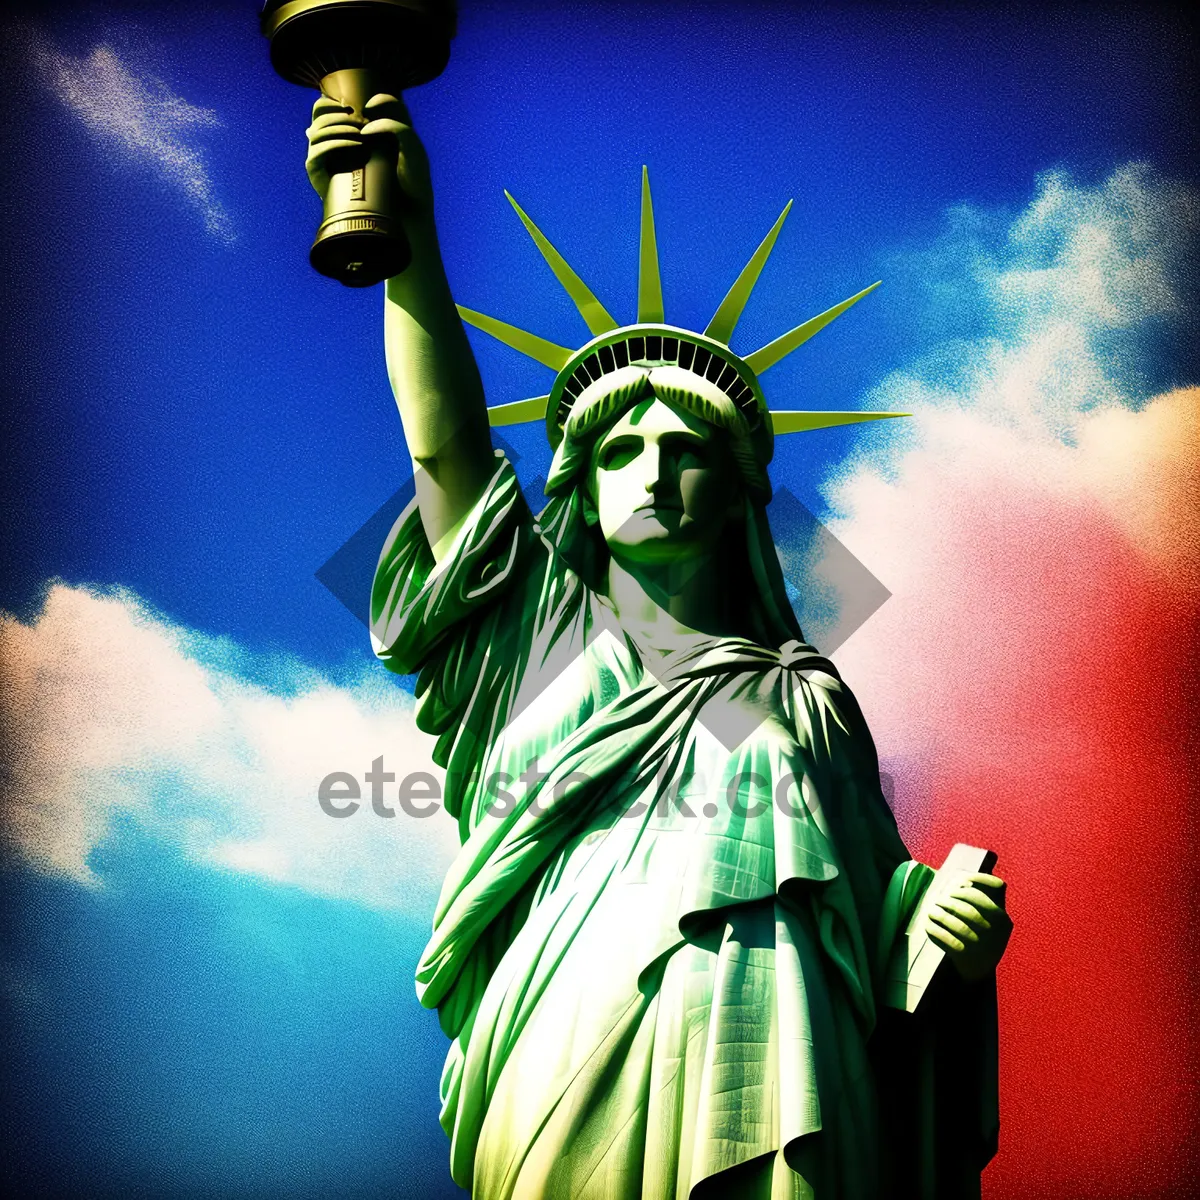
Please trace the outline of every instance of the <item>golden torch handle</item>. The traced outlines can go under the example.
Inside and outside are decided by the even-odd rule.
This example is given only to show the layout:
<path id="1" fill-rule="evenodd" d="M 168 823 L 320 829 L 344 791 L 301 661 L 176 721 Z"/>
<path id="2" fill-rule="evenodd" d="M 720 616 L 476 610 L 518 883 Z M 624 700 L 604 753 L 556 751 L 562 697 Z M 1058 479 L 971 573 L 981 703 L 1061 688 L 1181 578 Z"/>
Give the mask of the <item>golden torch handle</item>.
<path id="1" fill-rule="evenodd" d="M 260 29 L 270 41 L 271 65 L 284 80 L 319 90 L 363 118 L 366 103 L 375 94 L 401 95 L 402 90 L 436 79 L 446 65 L 455 28 L 454 0 L 266 0 L 260 18 Z M 411 261 L 411 250 L 400 216 L 405 201 L 396 176 L 396 149 L 389 138 L 379 138 L 372 146 L 334 157 L 321 226 L 310 251 L 310 263 L 319 272 L 349 286 L 369 286 L 402 273 Z"/>
<path id="2" fill-rule="evenodd" d="M 411 260 L 411 250 L 399 216 L 401 199 L 396 174 L 396 149 L 389 139 L 381 139 L 364 155 L 347 154 L 345 169 L 332 173 L 324 202 L 324 217 L 309 255 L 313 268 L 350 286 L 368 286 L 403 272 Z M 365 120 L 364 107 L 373 95 L 394 90 L 373 70 L 361 68 L 335 70 L 321 78 L 321 92 L 351 109 L 354 117 Z"/>

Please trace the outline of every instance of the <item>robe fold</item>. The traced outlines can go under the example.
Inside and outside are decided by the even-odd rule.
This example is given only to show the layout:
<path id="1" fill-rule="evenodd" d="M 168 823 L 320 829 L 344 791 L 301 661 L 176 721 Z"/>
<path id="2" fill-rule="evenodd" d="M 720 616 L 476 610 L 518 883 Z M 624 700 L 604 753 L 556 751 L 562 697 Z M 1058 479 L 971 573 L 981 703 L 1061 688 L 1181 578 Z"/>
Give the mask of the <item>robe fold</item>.
<path id="1" fill-rule="evenodd" d="M 506 458 L 498 452 L 496 471 L 441 562 L 434 563 L 414 502 L 397 520 L 380 557 L 370 606 L 375 651 L 393 671 L 417 674 L 417 725 L 436 738 L 434 758 L 446 771 L 446 807 L 459 823 L 462 847 L 445 881 L 417 978 L 418 995 L 452 1040 L 441 1084 L 441 1121 L 451 1140 L 451 1175 L 480 1200 L 541 1197 L 673 1200 L 704 1196 L 845 1198 L 974 1196 L 995 1139 L 994 988 L 942 978 L 917 1015 L 878 1012 L 889 957 L 932 873 L 909 859 L 881 790 L 875 749 L 856 702 L 831 663 L 798 638 L 778 647 L 698 634 L 663 653 L 623 631 L 605 600 L 572 569 L 554 536 L 551 506 L 535 521 Z"/>

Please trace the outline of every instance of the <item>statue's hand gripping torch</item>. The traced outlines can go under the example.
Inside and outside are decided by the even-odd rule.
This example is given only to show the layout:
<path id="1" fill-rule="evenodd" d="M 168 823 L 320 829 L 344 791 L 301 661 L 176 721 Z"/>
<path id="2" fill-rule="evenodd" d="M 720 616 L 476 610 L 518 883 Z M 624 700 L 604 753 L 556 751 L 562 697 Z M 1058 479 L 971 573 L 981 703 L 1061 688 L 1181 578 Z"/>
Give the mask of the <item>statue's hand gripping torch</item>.
<path id="1" fill-rule="evenodd" d="M 260 16 L 263 33 L 270 38 L 271 62 L 283 79 L 315 88 L 348 109 L 355 125 L 367 121 L 365 106 L 371 97 L 380 93 L 399 97 L 404 89 L 434 79 L 446 66 L 455 19 L 453 3 L 444 0 L 269 0 Z M 349 286 L 370 286 L 405 270 L 412 256 L 399 214 L 403 201 L 397 180 L 394 152 L 387 139 L 374 139 L 369 146 L 349 147 L 327 157 L 330 174 L 324 197 L 324 215 L 309 255 L 314 269 Z"/>

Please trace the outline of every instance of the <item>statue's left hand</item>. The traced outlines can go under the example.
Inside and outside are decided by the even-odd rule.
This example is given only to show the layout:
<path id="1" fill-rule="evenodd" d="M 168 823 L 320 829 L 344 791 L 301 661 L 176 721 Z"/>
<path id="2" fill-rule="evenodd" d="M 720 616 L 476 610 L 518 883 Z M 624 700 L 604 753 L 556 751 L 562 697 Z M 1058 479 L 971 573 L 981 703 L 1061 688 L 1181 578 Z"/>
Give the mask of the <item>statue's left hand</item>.
<path id="1" fill-rule="evenodd" d="M 927 935 L 945 950 L 960 977 L 967 981 L 980 980 L 995 970 L 1003 954 L 1012 931 L 1012 922 L 1005 909 L 1006 886 L 1003 880 L 991 874 L 976 873 L 967 875 L 931 911 L 927 926 Z"/>

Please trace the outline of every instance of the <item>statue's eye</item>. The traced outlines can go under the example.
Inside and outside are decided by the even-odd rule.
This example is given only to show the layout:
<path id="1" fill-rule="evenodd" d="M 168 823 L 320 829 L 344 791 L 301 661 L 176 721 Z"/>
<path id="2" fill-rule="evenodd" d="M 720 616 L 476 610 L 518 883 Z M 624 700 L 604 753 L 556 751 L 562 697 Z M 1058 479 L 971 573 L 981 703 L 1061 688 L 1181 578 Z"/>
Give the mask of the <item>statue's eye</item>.
<path id="1" fill-rule="evenodd" d="M 614 440 L 605 445 L 601 450 L 598 463 L 603 470 L 618 470 L 627 465 L 641 452 L 641 439 L 633 437 L 623 437 Z"/>
<path id="2" fill-rule="evenodd" d="M 694 469 L 708 466 L 712 460 L 711 450 L 707 443 L 697 438 L 688 436 L 666 438 L 664 448 L 674 458 L 680 469 Z"/>

